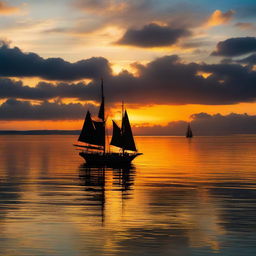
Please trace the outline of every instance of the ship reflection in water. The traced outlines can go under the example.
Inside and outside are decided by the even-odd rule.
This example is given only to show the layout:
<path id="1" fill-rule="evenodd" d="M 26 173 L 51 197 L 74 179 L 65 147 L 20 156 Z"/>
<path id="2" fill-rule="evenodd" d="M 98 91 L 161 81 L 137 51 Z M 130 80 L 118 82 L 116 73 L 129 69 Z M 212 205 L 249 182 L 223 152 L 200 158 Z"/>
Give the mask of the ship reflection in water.
<path id="1" fill-rule="evenodd" d="M 85 192 L 89 192 L 87 195 L 87 199 L 91 205 L 93 201 L 95 206 L 100 206 L 102 222 L 104 225 L 105 215 L 105 204 L 107 199 L 106 196 L 106 191 L 114 187 L 116 192 L 120 191 L 121 195 L 121 203 L 123 207 L 124 200 L 129 198 L 133 189 L 134 178 L 135 174 L 135 167 L 132 165 L 128 165 L 120 167 L 112 168 L 107 168 L 94 166 L 86 164 L 82 164 L 79 169 L 79 176 L 81 183 L 84 188 Z M 113 176 L 113 181 L 110 187 L 109 185 L 109 176 Z"/>
<path id="2" fill-rule="evenodd" d="M 135 159 L 134 166 L 118 168 L 98 168 L 82 164 L 83 160 L 71 146 L 77 136 L 50 136 L 1 136 L 0 145 L 0 247 L 1 255 L 24 256 L 78 256 L 82 255 L 135 256 L 147 255 L 182 256 L 216 255 L 227 256 L 256 256 L 256 214 L 256 160 L 256 136 L 198 137 L 189 140 L 184 137 L 136 137 L 136 141 L 143 155 Z"/>

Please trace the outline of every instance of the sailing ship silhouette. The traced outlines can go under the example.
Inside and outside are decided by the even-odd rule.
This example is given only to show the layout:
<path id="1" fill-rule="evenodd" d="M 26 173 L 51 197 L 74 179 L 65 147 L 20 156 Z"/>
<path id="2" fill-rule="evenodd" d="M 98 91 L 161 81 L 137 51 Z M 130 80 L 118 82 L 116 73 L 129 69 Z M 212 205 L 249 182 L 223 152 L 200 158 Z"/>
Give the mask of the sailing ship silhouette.
<path id="1" fill-rule="evenodd" d="M 113 120 L 113 132 L 111 141 L 110 145 L 117 147 L 122 151 L 118 153 L 109 151 L 108 153 L 106 150 L 106 130 L 105 107 L 105 102 L 103 86 L 103 79 L 101 82 L 101 103 L 98 115 L 100 121 L 96 121 L 91 118 L 91 114 L 88 110 L 87 112 L 83 126 L 78 141 L 85 143 L 87 145 L 81 145 L 75 144 L 74 146 L 84 149 L 78 154 L 84 158 L 87 164 L 95 164 L 110 165 L 129 164 L 138 156 L 142 154 L 137 152 L 137 150 L 128 116 L 127 111 L 122 108 L 122 122 L 121 129 Z"/>
<path id="2" fill-rule="evenodd" d="M 193 136 L 193 134 L 190 124 L 188 124 L 186 135 L 187 138 L 192 138 Z"/>

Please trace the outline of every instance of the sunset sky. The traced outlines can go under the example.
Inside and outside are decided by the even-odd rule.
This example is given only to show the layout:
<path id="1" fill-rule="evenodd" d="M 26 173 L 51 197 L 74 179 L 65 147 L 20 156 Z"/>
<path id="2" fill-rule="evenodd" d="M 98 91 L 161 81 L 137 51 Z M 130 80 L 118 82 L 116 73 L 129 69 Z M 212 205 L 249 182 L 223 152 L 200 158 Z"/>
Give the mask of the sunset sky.
<path id="1" fill-rule="evenodd" d="M 96 114 L 100 97 L 100 77 L 104 78 L 108 120 L 120 118 L 121 101 L 124 100 L 131 120 L 138 134 L 151 133 L 167 134 L 170 129 L 176 135 L 177 129 L 190 120 L 195 126 L 206 127 L 210 125 L 227 130 L 232 126 L 245 133 L 256 132 L 256 4 L 255 0 L 217 0 L 213 1 L 197 0 L 191 1 L 163 0 L 45 0 L 12 0 L 0 2 L 0 130 L 60 129 L 80 129 L 87 109 Z"/>

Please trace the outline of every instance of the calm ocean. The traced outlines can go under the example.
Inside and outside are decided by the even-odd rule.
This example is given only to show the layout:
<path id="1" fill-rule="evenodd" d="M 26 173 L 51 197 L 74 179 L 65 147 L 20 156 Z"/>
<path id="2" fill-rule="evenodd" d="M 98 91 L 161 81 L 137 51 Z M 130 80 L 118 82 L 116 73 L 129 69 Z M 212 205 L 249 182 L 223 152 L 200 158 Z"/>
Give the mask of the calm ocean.
<path id="1" fill-rule="evenodd" d="M 76 136 L 63 135 L 27 136 L 17 135 L 15 136 L 0 136 L 0 254 L 8 256 L 58 256 L 99 256 L 103 255 L 142 256 L 160 255 L 183 256 L 197 255 L 208 256 L 214 255 L 229 256 L 256 256 L 256 136 L 198 137 L 191 139 L 180 137 L 136 137 L 139 150 L 145 154 L 136 159 L 131 168 L 117 169 L 88 168 L 72 145 L 76 140 Z"/>

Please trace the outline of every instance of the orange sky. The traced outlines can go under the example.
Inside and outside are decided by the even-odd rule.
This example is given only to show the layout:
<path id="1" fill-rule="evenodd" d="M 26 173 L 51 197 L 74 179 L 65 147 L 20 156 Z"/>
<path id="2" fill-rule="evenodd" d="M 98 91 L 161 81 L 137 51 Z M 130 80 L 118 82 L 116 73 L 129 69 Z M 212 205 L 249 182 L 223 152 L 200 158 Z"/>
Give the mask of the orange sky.
<path id="1" fill-rule="evenodd" d="M 185 0 L 182 6 L 173 1 L 159 0 L 157 3 L 153 1 L 146 1 L 142 7 L 139 1 L 96 1 L 65 0 L 48 2 L 36 0 L 23 3 L 16 1 L 0 1 L 0 31 L 1 35 L 0 48 L 3 42 L 11 48 L 18 47 L 21 52 L 25 54 L 31 52 L 43 60 L 47 58 L 60 58 L 71 64 L 80 60 L 87 60 L 93 57 L 102 57 L 109 63 L 113 78 L 125 70 L 136 77 L 140 76 L 138 66 L 150 63 L 165 56 L 176 55 L 180 56 L 180 64 L 198 63 L 219 64 L 226 56 L 213 57 L 211 53 L 218 48 L 218 43 L 231 38 L 255 37 L 255 16 L 243 16 L 242 7 L 250 8 L 250 0 L 245 0 L 244 4 L 234 0 L 219 2 L 210 2 L 199 0 L 195 3 Z M 192 114 L 203 112 L 213 114 L 246 113 L 250 115 L 256 115 L 256 103 L 239 103 L 231 105 L 204 105 L 196 104 L 178 105 L 168 104 L 166 98 L 164 103 L 159 102 L 152 105 L 127 105 L 130 120 L 133 125 L 165 125 L 172 121 L 182 120 L 189 121 Z M 27 121 L 22 121 L 0 121 L 0 129 L 28 130 L 33 129 L 63 129 L 74 130 L 81 128 L 83 120 L 53 121 Z M 62 81 L 47 81 L 44 77 L 29 77 L 33 75 L 5 76 L 0 74 L 0 78 L 10 78 L 16 81 L 22 81 L 25 86 L 34 87 L 41 81 L 56 83 Z M 167 43 L 154 44 L 155 36 L 149 37 L 147 33 L 151 26 L 172 36 L 178 32 L 178 37 Z M 120 109 L 110 109 L 106 105 L 108 118 L 120 119 Z M 72 98 L 50 99 L 50 102 L 59 101 L 66 103 L 78 103 L 78 99 Z M 197 75 L 207 78 L 211 73 L 199 71 Z M 38 104 L 44 100 L 26 99 L 32 104 Z M 140 33 L 144 36 L 136 38 L 125 38 Z M 9 97 L 0 100 L 0 107 Z M 156 82 L 155 88 L 156 92 L 159 86 Z M 70 83 L 79 82 L 71 79 Z M 24 97 L 16 99 L 23 101 Z M 90 78 L 82 80 L 88 82 Z"/>

